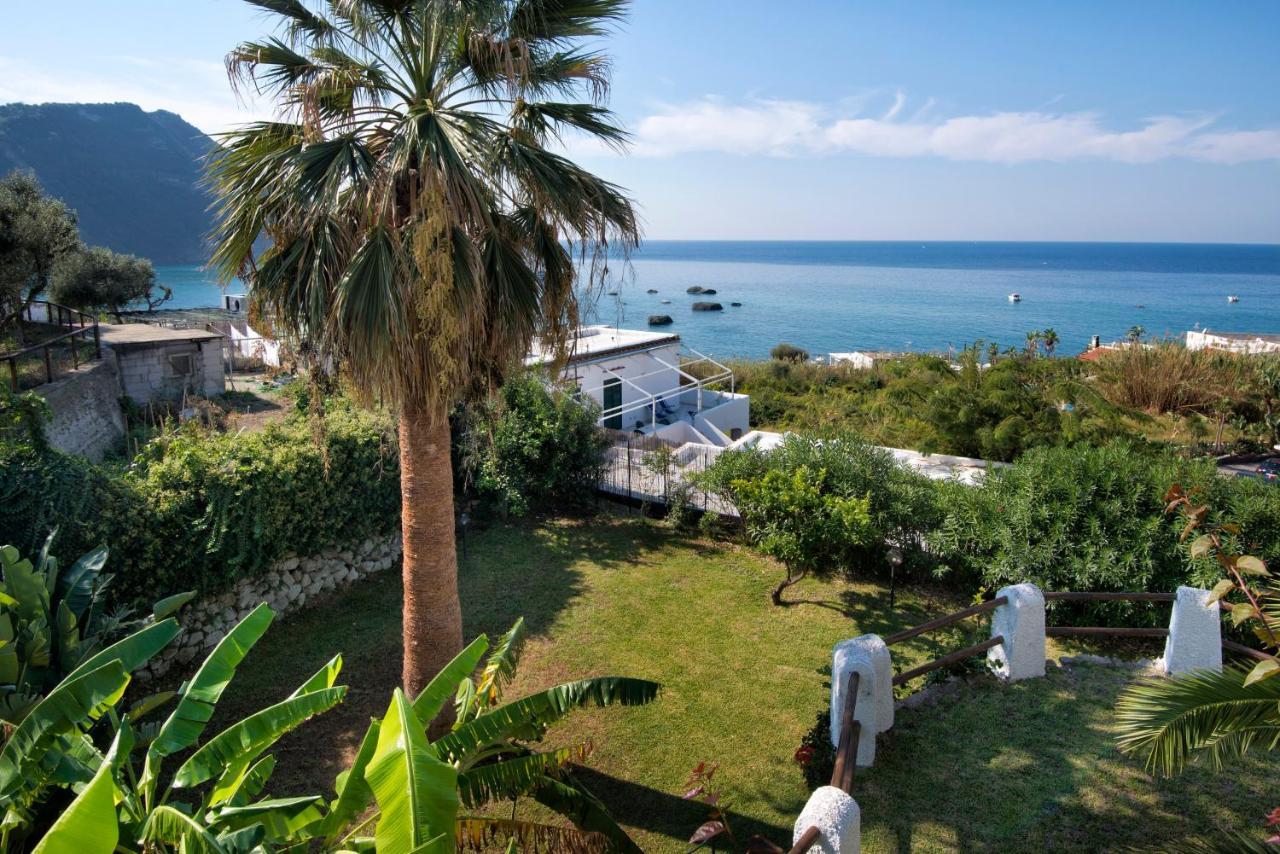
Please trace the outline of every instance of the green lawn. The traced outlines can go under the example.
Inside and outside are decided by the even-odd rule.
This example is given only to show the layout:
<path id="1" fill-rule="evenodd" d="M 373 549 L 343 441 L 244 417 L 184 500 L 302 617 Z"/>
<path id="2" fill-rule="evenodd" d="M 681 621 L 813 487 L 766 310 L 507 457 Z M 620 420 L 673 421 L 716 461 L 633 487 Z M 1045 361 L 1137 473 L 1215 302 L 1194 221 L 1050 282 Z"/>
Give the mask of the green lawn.
<path id="1" fill-rule="evenodd" d="M 779 568 L 744 549 L 680 536 L 641 518 L 600 518 L 500 525 L 473 534 L 460 575 L 467 635 L 499 633 L 524 614 L 531 634 L 511 697 L 584 675 L 623 674 L 654 679 L 664 685 L 660 699 L 649 707 L 580 711 L 552 732 L 552 741 L 590 738 L 596 748 L 583 778 L 611 807 L 646 851 L 680 851 L 704 812 L 679 798 L 689 770 L 700 761 L 720 763 L 719 783 L 741 839 L 758 832 L 779 843 L 790 843 L 791 826 L 807 795 L 793 752 L 827 702 L 829 654 L 835 641 L 866 632 L 887 633 L 967 604 L 962 595 L 918 588 L 900 592 L 893 612 L 881 584 L 804 581 L 788 594 L 803 603 L 777 609 L 768 602 Z M 1254 827 L 1274 804 L 1265 783 L 1276 767 L 1259 758 L 1221 778 L 1203 772 L 1158 785 L 1115 751 L 1109 725 L 1112 704 L 1130 674 L 1097 667 L 1081 667 L 1012 686 L 981 679 L 933 707 L 900 712 L 894 730 L 881 737 L 876 768 L 858 772 L 854 793 L 862 808 L 865 851 L 1095 849 L 1178 839 L 1222 825 Z M 275 625 L 237 679 L 220 714 L 226 720 L 284 696 L 336 651 L 344 651 L 350 694 L 344 706 L 308 724 L 283 743 L 273 793 L 329 790 L 371 717 L 382 713 L 400 673 L 399 578 L 389 573 Z M 905 668 L 965 642 L 940 632 L 894 648 L 895 666 Z"/>

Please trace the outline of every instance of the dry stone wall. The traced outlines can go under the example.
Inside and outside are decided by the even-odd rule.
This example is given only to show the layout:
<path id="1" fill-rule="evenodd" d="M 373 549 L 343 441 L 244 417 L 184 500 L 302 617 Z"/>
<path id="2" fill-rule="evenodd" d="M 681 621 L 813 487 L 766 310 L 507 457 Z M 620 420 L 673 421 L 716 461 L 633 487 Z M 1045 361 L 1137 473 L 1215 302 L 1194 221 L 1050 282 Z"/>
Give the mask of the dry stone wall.
<path id="1" fill-rule="evenodd" d="M 189 604 L 178 616 L 184 630 L 173 643 L 135 675 L 144 680 L 162 676 L 174 668 L 184 670 L 205 656 L 225 636 L 226 632 L 261 603 L 266 602 L 279 617 L 298 610 L 325 594 L 348 586 L 361 579 L 399 566 L 402 548 L 399 532 L 391 535 L 370 538 L 350 546 L 327 549 L 310 557 L 287 556 L 260 575 L 240 580 L 226 593 Z"/>

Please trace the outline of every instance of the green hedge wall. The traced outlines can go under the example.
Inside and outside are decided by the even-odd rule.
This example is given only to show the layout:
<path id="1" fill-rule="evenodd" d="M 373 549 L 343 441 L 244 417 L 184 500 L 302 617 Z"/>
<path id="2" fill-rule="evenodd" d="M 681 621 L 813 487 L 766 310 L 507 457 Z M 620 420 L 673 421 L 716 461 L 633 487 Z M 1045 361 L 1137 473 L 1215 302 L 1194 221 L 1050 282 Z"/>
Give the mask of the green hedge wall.
<path id="1" fill-rule="evenodd" d="M 321 443 L 306 418 L 296 417 L 254 433 L 221 435 L 181 431 L 155 442 L 125 470 L 92 464 L 82 459 L 20 443 L 0 444 L 0 543 L 12 543 L 28 554 L 34 553 L 50 529 L 57 527 L 56 553 L 73 557 L 103 543 L 111 546 L 115 601 L 147 603 L 177 590 L 194 589 L 202 594 L 220 592 L 242 577 L 255 575 L 289 552 L 308 554 L 327 546 L 391 531 L 399 521 L 399 473 L 393 433 L 378 415 L 346 408 L 325 415 Z"/>

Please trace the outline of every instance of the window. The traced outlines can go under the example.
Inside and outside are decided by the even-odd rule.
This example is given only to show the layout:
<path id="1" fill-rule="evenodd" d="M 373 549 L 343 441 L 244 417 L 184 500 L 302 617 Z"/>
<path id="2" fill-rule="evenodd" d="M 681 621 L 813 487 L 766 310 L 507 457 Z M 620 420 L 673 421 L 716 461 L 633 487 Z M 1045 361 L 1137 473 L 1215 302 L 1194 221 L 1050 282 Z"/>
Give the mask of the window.
<path id="1" fill-rule="evenodd" d="M 184 377 L 191 376 L 195 371 L 195 361 L 192 353 L 180 353 L 178 354 L 168 354 L 169 363 L 174 375 Z"/>

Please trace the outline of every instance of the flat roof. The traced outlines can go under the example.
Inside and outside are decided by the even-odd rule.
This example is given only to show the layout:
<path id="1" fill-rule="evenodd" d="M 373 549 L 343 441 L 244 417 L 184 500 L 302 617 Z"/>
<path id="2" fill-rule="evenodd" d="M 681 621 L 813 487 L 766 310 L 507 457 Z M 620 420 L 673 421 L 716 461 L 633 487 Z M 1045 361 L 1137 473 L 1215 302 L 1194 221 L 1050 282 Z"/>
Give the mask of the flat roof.
<path id="1" fill-rule="evenodd" d="M 628 352 L 645 350 L 657 346 L 679 343 L 679 334 L 639 330 L 624 329 L 602 325 L 594 325 L 580 328 L 569 346 L 571 355 L 568 361 L 571 365 Z M 535 344 L 533 351 L 525 360 L 526 364 L 538 364 L 548 360 L 550 355 Z"/>
<path id="2" fill-rule="evenodd" d="M 1214 336 L 1231 340 L 1260 340 L 1280 343 L 1280 334 L 1274 333 L 1230 332 L 1215 331 L 1206 329 L 1204 330 L 1194 330 L 1192 331 L 1200 332 L 1207 336 Z"/>
<path id="3" fill-rule="evenodd" d="M 221 334 L 201 329 L 177 329 L 144 323 L 112 324 L 102 323 L 99 327 L 103 342 L 111 346 L 126 348 L 158 344 L 212 340 L 224 338 Z"/>

